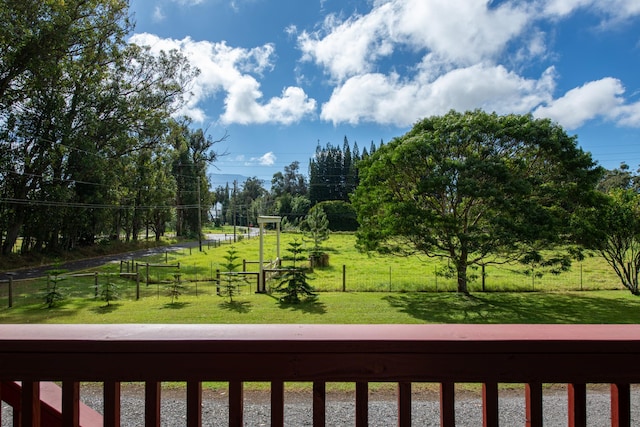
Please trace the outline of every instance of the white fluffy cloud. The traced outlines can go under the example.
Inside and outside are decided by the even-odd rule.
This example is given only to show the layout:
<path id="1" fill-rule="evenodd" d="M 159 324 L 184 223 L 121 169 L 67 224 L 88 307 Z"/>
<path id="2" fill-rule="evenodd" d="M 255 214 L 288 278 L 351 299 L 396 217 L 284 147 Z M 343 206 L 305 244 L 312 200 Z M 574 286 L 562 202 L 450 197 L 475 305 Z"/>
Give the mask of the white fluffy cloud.
<path id="1" fill-rule="evenodd" d="M 245 124 L 268 123 L 290 124 L 297 122 L 306 116 L 315 113 L 316 101 L 309 98 L 300 87 L 286 87 L 279 96 L 274 96 L 264 103 L 260 83 L 255 76 L 261 77 L 264 72 L 272 69 L 275 49 L 272 43 L 250 49 L 229 47 L 225 42 L 214 43 L 206 41 L 195 41 L 188 37 L 181 40 L 159 38 L 155 35 L 144 33 L 132 35 L 130 42 L 151 47 L 152 51 L 158 52 L 162 50 L 168 51 L 175 49 L 183 53 L 193 65 L 200 70 L 200 74 L 193 83 L 191 90 L 192 94 L 183 110 L 179 114 L 188 116 L 201 123 L 208 117 L 200 106 L 206 99 L 217 95 L 221 92 L 226 93 L 225 102 L 225 110 L 219 119 L 226 124 L 236 123 Z"/>
<path id="2" fill-rule="evenodd" d="M 637 0 L 609 0 L 605 1 L 601 0 L 546 0 L 543 7 L 544 13 L 554 16 L 564 17 L 573 13 L 579 9 L 587 9 L 594 10 L 605 16 L 610 20 L 616 21 L 629 18 L 635 16 L 640 15 L 640 2 Z"/>
<path id="3" fill-rule="evenodd" d="M 614 119 L 623 103 L 622 95 L 625 91 L 620 81 L 612 78 L 605 78 L 600 80 L 587 83 L 581 87 L 570 90 L 562 97 L 552 101 L 547 105 L 538 107 L 534 112 L 534 116 L 550 118 L 567 128 L 572 129 L 580 127 L 587 121 L 597 117 L 602 117 Z"/>
<path id="4" fill-rule="evenodd" d="M 548 37 L 541 24 L 564 19 L 579 10 L 587 10 L 603 17 L 603 25 L 614 20 L 626 19 L 640 14 L 640 0 L 545 0 L 496 2 L 489 0 L 376 0 L 370 13 L 340 19 L 335 15 L 327 16 L 320 31 L 298 33 L 298 46 L 302 53 L 301 62 L 315 64 L 324 70 L 334 86 L 330 99 L 322 104 L 320 118 L 334 124 L 372 122 L 405 127 L 426 116 L 446 113 L 449 109 L 465 110 L 479 108 L 500 113 L 524 113 L 534 111 L 536 115 L 551 118 L 569 128 L 575 128 L 592 119 L 602 118 L 619 124 L 640 126 L 640 104 L 627 105 L 621 81 L 611 77 L 588 82 L 554 100 L 557 76 L 552 65 L 539 76 L 526 76 L 523 72 L 532 62 L 545 60 L 553 56 L 547 44 Z M 393 62 L 393 57 L 407 52 L 422 57 L 422 61 L 401 75 L 392 65 L 385 68 L 385 62 Z"/>
<path id="5" fill-rule="evenodd" d="M 622 84 L 619 80 L 610 77 L 595 81 L 589 82 L 580 87 L 570 90 L 563 96 L 543 106 L 538 107 L 534 112 L 534 116 L 551 118 L 570 130 L 584 125 L 587 121 L 599 118 L 626 126 L 635 127 L 640 127 L 640 103 L 626 104 L 623 97 L 625 90 Z"/>
<path id="6" fill-rule="evenodd" d="M 268 152 L 263 155 L 259 157 L 255 157 L 251 158 L 249 162 L 245 162 L 245 166 L 251 166 L 257 164 L 261 166 L 272 166 L 276 163 L 277 158 L 273 152 Z"/>
<path id="7" fill-rule="evenodd" d="M 289 125 L 317 116 L 318 103 L 302 88 L 314 81 L 311 77 L 319 68 L 325 75 L 332 94 L 321 105 L 319 119 L 335 124 L 370 122 L 405 127 L 426 116 L 446 113 L 449 109 L 465 110 L 479 108 L 500 113 L 519 113 L 534 112 L 536 116 L 551 118 L 572 130 L 593 119 L 607 120 L 625 126 L 640 126 L 640 103 L 629 104 L 621 80 L 603 75 L 599 80 L 578 83 L 579 87 L 556 94 L 559 78 L 553 66 L 553 36 L 545 32 L 551 22 L 553 26 L 581 10 L 601 18 L 602 27 L 640 15 L 640 0 L 371 0 L 371 10 L 344 18 L 333 14 L 326 17 L 317 31 L 299 31 L 295 24 L 283 29 L 291 38 L 296 36 L 301 59 L 295 71 L 299 80 L 291 86 L 284 85 L 265 96 L 266 78 L 276 65 L 275 45 L 269 43 L 249 49 L 228 46 L 225 42 L 162 39 L 150 34 L 138 34 L 131 37 L 132 42 L 159 50 L 179 49 L 201 72 L 191 90 L 193 94 L 181 112 L 200 122 L 209 119 L 202 107 L 208 99 L 217 98 L 225 103 L 217 118 L 224 124 L 273 124 Z M 193 6 L 205 0 L 170 0 L 176 3 Z M 546 71 L 531 71 L 545 62 Z M 409 56 L 414 64 L 404 61 Z"/>
<path id="8" fill-rule="evenodd" d="M 478 108 L 483 108 L 501 113 L 527 112 L 541 103 L 551 100 L 554 86 L 552 68 L 548 69 L 539 79 L 526 79 L 502 67 L 479 64 L 468 67 L 455 69 L 430 80 L 428 73 L 421 73 L 415 79 L 408 81 L 402 79 L 397 75 L 369 74 L 353 77 L 334 90 L 330 100 L 322 106 L 321 117 L 336 124 L 344 121 L 354 124 L 362 122 L 374 122 L 399 126 L 409 126 L 421 117 L 443 114 L 452 109 L 463 111 Z"/>
<path id="9" fill-rule="evenodd" d="M 326 18 L 323 29 L 316 33 L 302 32 L 297 40 L 303 55 L 303 60 L 312 61 L 325 68 L 335 80 L 341 80 L 373 70 L 378 59 L 390 56 L 400 45 L 416 51 L 430 52 L 448 63 L 466 66 L 494 57 L 503 51 L 507 43 L 522 32 L 530 18 L 527 8 L 507 2 L 497 7 L 489 7 L 489 0 L 390 0 L 377 2 L 368 15 L 357 15 L 341 22 L 333 14 Z"/>

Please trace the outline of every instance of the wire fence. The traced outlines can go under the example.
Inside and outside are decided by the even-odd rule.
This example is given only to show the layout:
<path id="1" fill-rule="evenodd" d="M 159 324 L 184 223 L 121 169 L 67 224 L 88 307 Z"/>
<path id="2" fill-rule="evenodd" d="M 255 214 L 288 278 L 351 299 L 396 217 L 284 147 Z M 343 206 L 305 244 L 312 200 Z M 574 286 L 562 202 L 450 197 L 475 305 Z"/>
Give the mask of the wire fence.
<path id="1" fill-rule="evenodd" d="M 316 269 L 312 284 L 317 291 L 383 292 L 455 292 L 457 288 L 457 278 L 442 273 L 443 269 L 430 265 L 420 268 L 400 268 L 382 263 L 369 268 L 367 272 L 362 272 L 353 266 L 343 265 L 341 274 L 328 274 Z M 581 264 L 576 264 L 572 270 L 556 274 L 531 271 L 494 266 L 488 266 L 482 271 L 469 270 L 468 290 L 472 292 L 481 292 L 584 291 L 621 289 L 620 280 L 613 271 L 587 269 Z"/>
<path id="2" fill-rule="evenodd" d="M 218 295 L 220 290 L 220 265 L 212 261 L 207 267 L 185 263 L 161 264 L 121 261 L 120 270 L 112 273 L 95 272 L 79 274 L 61 274 L 57 278 L 45 277 L 34 280 L 0 280 L 0 307 L 44 303 L 46 295 L 54 287 L 65 298 L 104 300 L 107 289 L 114 291 L 119 300 L 134 300 L 140 298 L 165 298 L 178 289 L 181 295 L 199 297 Z M 363 272 L 358 265 L 345 264 L 314 270 L 309 273 L 310 283 L 318 292 L 456 292 L 458 280 L 442 273 L 442 269 L 429 265 L 413 268 L 399 267 L 391 263 L 381 262 Z M 528 292 L 583 291 L 623 289 L 614 271 L 587 268 L 580 262 L 572 270 L 556 275 L 550 273 L 542 274 L 498 266 L 487 266 L 484 271 L 470 269 L 470 276 L 474 279 L 467 284 L 470 292 Z M 242 285 L 242 294 L 255 293 L 258 289 L 258 265 L 247 261 L 246 285 Z M 275 280 L 267 281 L 267 289 L 275 284 Z"/>

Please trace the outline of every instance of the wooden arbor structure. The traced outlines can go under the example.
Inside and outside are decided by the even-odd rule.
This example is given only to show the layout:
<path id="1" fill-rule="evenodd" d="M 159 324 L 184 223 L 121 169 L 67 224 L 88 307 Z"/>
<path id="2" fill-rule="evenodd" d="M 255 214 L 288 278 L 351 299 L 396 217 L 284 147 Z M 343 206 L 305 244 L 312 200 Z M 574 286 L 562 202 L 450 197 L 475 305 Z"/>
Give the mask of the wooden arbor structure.
<path id="1" fill-rule="evenodd" d="M 264 228 L 265 224 L 276 224 L 276 228 L 277 232 L 276 236 L 276 261 L 279 261 L 280 257 L 280 236 L 281 228 L 280 230 L 281 216 L 258 216 L 259 234 L 260 238 L 259 257 L 259 271 L 258 286 L 257 293 L 266 293 L 264 269 Z"/>

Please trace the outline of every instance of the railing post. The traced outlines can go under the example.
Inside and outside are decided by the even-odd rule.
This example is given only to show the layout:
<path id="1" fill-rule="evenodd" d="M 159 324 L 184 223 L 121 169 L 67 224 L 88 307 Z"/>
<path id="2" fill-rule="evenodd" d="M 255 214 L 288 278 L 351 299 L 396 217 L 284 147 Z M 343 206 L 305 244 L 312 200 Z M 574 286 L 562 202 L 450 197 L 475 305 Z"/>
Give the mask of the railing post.
<path id="1" fill-rule="evenodd" d="M 313 427 L 325 426 L 326 412 L 326 386 L 325 382 L 319 381 L 315 381 L 313 384 Z"/>
<path id="2" fill-rule="evenodd" d="M 611 384 L 611 423 L 612 427 L 630 427 L 630 384 Z"/>
<path id="3" fill-rule="evenodd" d="M 543 423 L 543 412 L 542 389 L 542 383 L 529 383 L 525 385 L 525 395 L 526 427 L 542 427 Z"/>
<path id="4" fill-rule="evenodd" d="M 26 427 L 40 427 L 41 423 L 40 391 L 40 382 L 36 381 L 23 381 L 22 386 L 21 401 L 22 399 L 21 414 L 21 426 Z"/>
<path id="5" fill-rule="evenodd" d="M 274 427 L 280 426 L 280 427 L 284 426 L 284 385 L 283 381 L 271 381 L 271 426 Z"/>
<path id="6" fill-rule="evenodd" d="M 109 426 L 120 427 L 121 419 L 121 406 L 120 395 L 121 393 L 120 382 L 108 381 L 103 384 L 104 406 L 104 425 Z"/>
<path id="7" fill-rule="evenodd" d="M 160 418 L 161 400 L 161 383 L 156 381 L 147 381 L 145 384 L 145 426 L 147 427 L 160 426 L 161 416 Z"/>
<path id="8" fill-rule="evenodd" d="M 229 427 L 243 427 L 243 383 L 240 381 L 230 381 L 229 384 Z"/>
<path id="9" fill-rule="evenodd" d="M 582 383 L 568 384 L 568 427 L 586 427 L 586 385 Z"/>
<path id="10" fill-rule="evenodd" d="M 187 427 L 200 427 L 202 424 L 202 389 L 200 381 L 187 381 Z"/>
<path id="11" fill-rule="evenodd" d="M 496 382 L 483 383 L 482 389 L 483 411 L 483 427 L 497 427 L 499 423 L 498 396 L 498 387 Z"/>
<path id="12" fill-rule="evenodd" d="M 364 427 L 368 426 L 368 382 L 356 382 L 356 421 L 355 423 L 356 427 Z"/>
<path id="13" fill-rule="evenodd" d="M 411 427 L 411 410 L 412 404 L 411 387 L 411 383 L 407 382 L 398 383 L 398 427 Z"/>
<path id="14" fill-rule="evenodd" d="M 440 384 L 440 407 L 441 427 L 455 427 L 455 384 L 451 382 L 448 382 Z"/>
<path id="15" fill-rule="evenodd" d="M 76 381 L 63 381 L 62 388 L 62 423 L 63 427 L 78 427 L 80 422 L 80 412 L 79 408 L 80 398 L 80 383 Z"/>

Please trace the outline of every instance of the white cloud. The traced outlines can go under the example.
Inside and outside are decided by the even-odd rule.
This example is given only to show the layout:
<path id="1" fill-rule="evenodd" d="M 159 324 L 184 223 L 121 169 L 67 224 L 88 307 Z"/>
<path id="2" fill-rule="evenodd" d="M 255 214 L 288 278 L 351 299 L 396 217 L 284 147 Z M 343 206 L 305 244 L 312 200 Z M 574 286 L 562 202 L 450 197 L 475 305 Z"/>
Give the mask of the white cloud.
<path id="1" fill-rule="evenodd" d="M 640 128 L 640 102 L 637 102 L 633 104 L 626 105 L 619 107 L 617 111 L 619 115 L 618 120 L 618 124 L 622 126 L 626 126 L 631 127 Z"/>
<path id="2" fill-rule="evenodd" d="M 245 166 L 251 166 L 256 164 L 256 163 L 260 165 L 261 166 L 272 166 L 274 165 L 277 158 L 274 154 L 273 152 L 268 152 L 266 153 L 260 157 L 254 157 L 250 159 L 250 161 L 245 163 Z"/>
<path id="3" fill-rule="evenodd" d="M 159 6 L 155 6 L 153 13 L 152 18 L 154 22 L 160 22 L 165 21 L 166 17 L 161 7 Z"/>
<path id="4" fill-rule="evenodd" d="M 313 61 L 324 68 L 335 79 L 341 81 L 350 77 L 373 71 L 379 59 L 390 56 L 400 46 L 419 52 L 430 53 L 450 63 L 462 66 L 468 66 L 485 60 L 494 58 L 504 50 L 508 42 L 522 33 L 531 20 L 532 16 L 528 6 L 512 2 L 506 2 L 494 8 L 489 0 L 389 0 L 376 2 L 372 11 L 365 15 L 355 15 L 341 22 L 334 14 L 326 18 L 322 31 L 313 33 L 303 32 L 298 36 L 298 43 L 305 61 Z"/>
<path id="5" fill-rule="evenodd" d="M 637 0 L 609 0 L 605 1 L 601 0 L 546 0 L 543 9 L 546 15 L 561 17 L 565 17 L 575 12 L 580 9 L 589 9 L 595 11 L 601 15 L 607 17 L 607 21 L 619 21 L 640 15 L 640 2 Z"/>
<path id="6" fill-rule="evenodd" d="M 426 116 L 443 114 L 452 109 L 463 111 L 478 108 L 501 113 L 527 113 L 541 103 L 551 100 L 554 87 L 554 71 L 551 67 L 537 80 L 523 78 L 501 66 L 478 64 L 469 67 L 455 69 L 437 76 L 432 75 L 426 67 L 413 80 L 402 80 L 398 74 L 385 75 L 374 73 L 352 77 L 334 90 L 330 100 L 322 106 L 321 118 L 334 123 L 347 122 L 353 124 L 364 122 L 374 122 L 398 126 L 407 126 Z"/>
<path id="7" fill-rule="evenodd" d="M 554 99 L 557 78 L 554 67 L 550 66 L 537 78 L 523 75 L 533 62 L 555 58 L 547 43 L 549 35 L 543 29 L 552 21 L 563 20 L 580 9 L 603 17 L 602 25 L 640 15 L 640 0 L 534 0 L 530 1 L 508 0 L 499 2 L 488 0 L 374 0 L 371 12 L 340 19 L 335 15 L 327 16 L 320 31 L 296 33 L 302 61 L 315 63 L 329 75 L 334 87 L 330 99 L 322 105 L 320 118 L 333 124 L 370 122 L 405 127 L 426 116 L 446 113 L 449 109 L 464 110 L 479 108 L 500 113 L 525 113 L 533 111 L 539 116 L 549 117 L 569 128 L 574 129 L 595 118 L 603 118 L 625 126 L 640 126 L 640 103 L 626 105 L 622 83 L 612 77 L 587 83 L 566 93 L 558 99 Z M 392 65 L 384 68 L 394 55 L 408 53 L 414 56 L 422 56 L 422 61 L 401 75 Z"/>
<path id="8" fill-rule="evenodd" d="M 589 82 L 582 86 L 568 91 L 565 95 L 543 106 L 538 107 L 534 112 L 535 117 L 546 117 L 552 119 L 568 129 L 576 129 L 588 121 L 599 117 L 611 120 L 617 119 L 629 108 L 623 105 L 624 101 L 621 96 L 624 92 L 624 88 L 619 80 L 610 77 L 595 81 Z M 632 118 L 632 111 L 626 114 L 626 118 Z"/>
<path id="9" fill-rule="evenodd" d="M 173 2 L 178 4 L 182 6 L 192 6 L 204 3 L 205 0 L 170 0 Z"/>
<path id="10" fill-rule="evenodd" d="M 263 96 L 260 83 L 255 76 L 261 77 L 265 71 L 270 71 L 273 67 L 275 47 L 270 43 L 250 49 L 229 47 L 225 42 L 214 43 L 206 41 L 195 41 L 188 37 L 181 40 L 164 39 L 152 34 L 145 33 L 132 35 L 130 42 L 140 45 L 149 45 L 153 52 L 176 49 L 183 53 L 193 65 L 200 70 L 200 74 L 194 81 L 191 89 L 192 95 L 188 100 L 187 104 L 179 114 L 188 116 L 199 122 L 205 121 L 207 117 L 201 106 L 204 101 L 221 93 L 226 93 L 225 100 L 226 109 L 219 119 L 226 124 L 237 123 L 244 124 L 265 123 L 292 124 L 316 112 L 316 101 L 308 97 L 300 87 L 286 87 L 279 96 L 272 97 L 265 103 L 261 102 Z"/>

